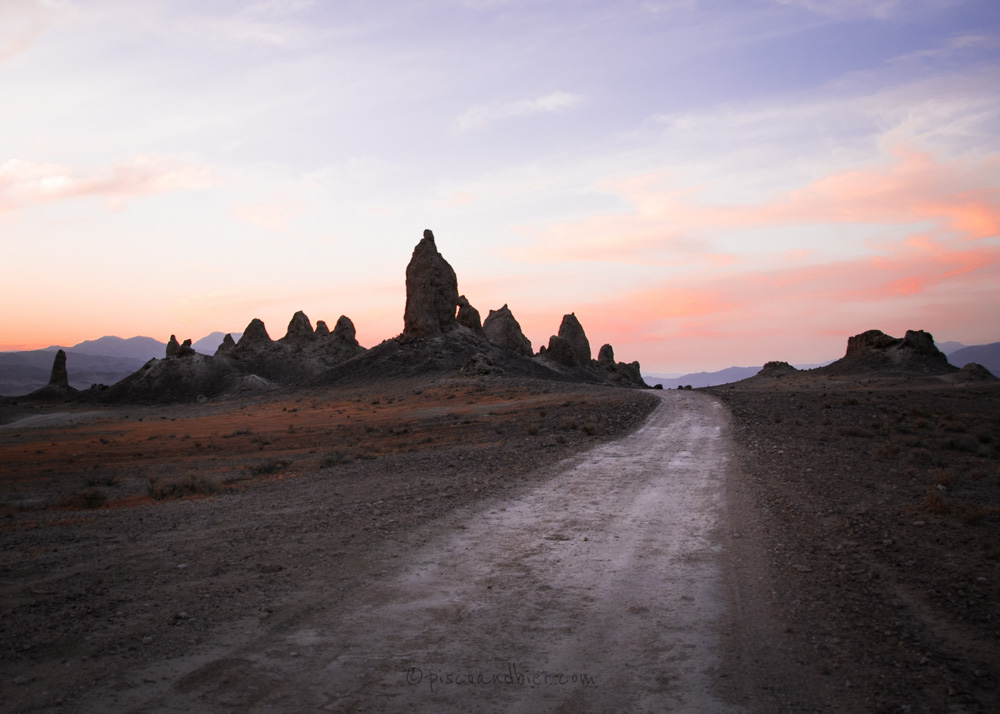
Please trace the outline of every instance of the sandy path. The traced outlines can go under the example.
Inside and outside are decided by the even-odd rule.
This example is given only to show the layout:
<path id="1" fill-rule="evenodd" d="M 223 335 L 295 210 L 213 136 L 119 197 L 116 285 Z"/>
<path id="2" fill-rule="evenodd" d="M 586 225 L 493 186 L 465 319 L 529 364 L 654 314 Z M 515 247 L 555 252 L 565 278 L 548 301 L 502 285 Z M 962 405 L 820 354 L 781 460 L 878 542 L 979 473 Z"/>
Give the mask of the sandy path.
<path id="1" fill-rule="evenodd" d="M 513 499 L 455 513 L 418 531 L 411 544 L 394 553 L 379 554 L 369 580 L 343 597 L 324 598 L 320 583 L 302 597 L 302 613 L 252 640 L 168 670 L 139 673 L 138 679 L 165 685 L 119 693 L 107 704 L 118 710 L 177 711 L 195 706 L 199 711 L 563 711 L 736 712 L 714 696 L 713 670 L 719 663 L 718 625 L 723 614 L 722 568 L 718 532 L 729 451 L 725 408 L 708 396 L 672 390 L 642 428 L 625 439 L 599 447 L 559 465 L 556 473 L 537 487 Z"/>

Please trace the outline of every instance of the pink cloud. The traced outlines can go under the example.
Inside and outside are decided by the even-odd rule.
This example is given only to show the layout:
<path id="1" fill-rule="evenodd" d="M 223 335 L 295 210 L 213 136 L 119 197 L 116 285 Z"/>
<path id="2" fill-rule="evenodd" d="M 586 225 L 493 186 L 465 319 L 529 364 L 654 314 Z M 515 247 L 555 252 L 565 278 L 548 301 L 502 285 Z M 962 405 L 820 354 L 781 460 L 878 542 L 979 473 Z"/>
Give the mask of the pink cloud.
<path id="1" fill-rule="evenodd" d="M 534 244 L 510 252 L 511 257 L 531 263 L 586 261 L 668 265 L 695 260 L 718 261 L 711 248 L 710 235 L 746 228 L 788 225 L 877 224 L 908 226 L 929 221 L 934 226 L 935 236 L 974 240 L 1000 235 L 1000 155 L 942 161 L 901 144 L 893 148 L 888 164 L 834 173 L 795 190 L 779 193 L 756 205 L 700 203 L 700 189 L 669 190 L 662 187 L 671 180 L 666 174 L 646 174 L 604 185 L 608 191 L 619 194 L 632 205 L 632 210 L 592 216 L 582 220 L 551 224 L 538 231 L 523 231 L 535 239 Z"/>
<path id="2" fill-rule="evenodd" d="M 199 166 L 177 166 L 165 160 L 140 156 L 129 161 L 115 164 L 105 171 L 81 178 L 71 169 L 62 165 L 32 162 L 19 159 L 11 159 L 0 163 L 0 211 L 9 211 L 69 199 L 90 196 L 101 196 L 117 201 L 131 197 L 182 190 L 206 188 L 214 183 L 210 169 Z"/>

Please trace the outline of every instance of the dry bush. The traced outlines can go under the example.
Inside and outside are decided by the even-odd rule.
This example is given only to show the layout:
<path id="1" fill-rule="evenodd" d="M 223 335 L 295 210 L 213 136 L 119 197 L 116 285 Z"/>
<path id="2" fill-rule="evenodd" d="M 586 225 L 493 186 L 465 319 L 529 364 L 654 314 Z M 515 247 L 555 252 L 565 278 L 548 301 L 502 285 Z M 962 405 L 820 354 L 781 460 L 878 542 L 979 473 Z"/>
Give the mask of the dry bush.
<path id="1" fill-rule="evenodd" d="M 266 461 L 251 465 L 245 468 L 251 475 L 256 476 L 268 475 L 279 472 L 288 466 L 290 462 L 286 460 L 275 459 L 271 459 Z"/>
<path id="2" fill-rule="evenodd" d="M 923 504 L 923 509 L 931 513 L 942 514 L 949 512 L 949 507 L 942 495 L 937 489 L 931 489 L 926 493 Z"/>
<path id="3" fill-rule="evenodd" d="M 344 452 L 338 451 L 333 451 L 321 457 L 320 464 L 320 468 L 329 468 L 334 466 L 347 465 L 354 462 L 354 458 Z"/>
<path id="4" fill-rule="evenodd" d="M 108 499 L 106 492 L 99 488 L 91 488 L 84 489 L 61 500 L 58 505 L 65 508 L 88 509 L 94 509 L 102 507 L 107 503 Z"/>
<path id="5" fill-rule="evenodd" d="M 896 457 L 899 452 L 899 447 L 895 444 L 887 441 L 879 444 L 876 448 L 875 453 L 878 458 L 888 460 Z"/>
<path id="6" fill-rule="evenodd" d="M 158 500 L 165 500 L 175 498 L 182 498 L 189 495 L 214 495 L 220 491 L 218 483 L 209 477 L 199 474 L 190 474 L 178 479 L 165 480 L 161 479 L 150 479 L 148 489 L 149 495 Z"/>
<path id="7" fill-rule="evenodd" d="M 952 469 L 946 469 L 938 468 L 930 471 L 930 474 L 936 484 L 948 487 L 954 484 L 957 477 L 956 472 Z"/>

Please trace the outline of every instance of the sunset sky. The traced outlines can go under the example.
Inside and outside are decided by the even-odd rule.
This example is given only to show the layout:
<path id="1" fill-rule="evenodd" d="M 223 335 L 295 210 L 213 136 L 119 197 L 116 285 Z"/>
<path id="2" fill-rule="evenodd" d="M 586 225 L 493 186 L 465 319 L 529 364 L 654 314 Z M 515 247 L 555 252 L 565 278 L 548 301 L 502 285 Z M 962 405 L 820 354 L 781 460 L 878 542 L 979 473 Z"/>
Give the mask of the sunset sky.
<path id="1" fill-rule="evenodd" d="M 689 372 L 781 360 L 804 364 L 840 357 L 849 335 L 875 328 L 900 337 L 908 328 L 929 330 L 937 341 L 1000 342 L 1000 3 L 994 0 L 387 0 L 0 0 L 0 350 L 69 345 L 104 335 L 199 338 L 215 330 L 240 331 L 256 316 L 279 338 L 295 310 L 332 324 L 346 313 L 366 347 L 402 332 L 405 266 L 425 227 L 458 275 L 459 289 L 483 315 L 507 303 L 537 350 L 573 310 L 595 349 L 610 341 L 619 360 L 640 360 L 644 372 Z"/>

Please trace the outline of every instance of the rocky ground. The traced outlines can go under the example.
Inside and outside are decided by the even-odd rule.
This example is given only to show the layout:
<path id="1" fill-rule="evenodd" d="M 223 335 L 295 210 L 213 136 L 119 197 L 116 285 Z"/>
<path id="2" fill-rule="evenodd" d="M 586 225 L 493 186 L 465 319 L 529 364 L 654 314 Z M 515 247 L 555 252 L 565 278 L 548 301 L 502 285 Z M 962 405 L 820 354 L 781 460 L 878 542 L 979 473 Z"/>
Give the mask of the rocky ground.
<path id="1" fill-rule="evenodd" d="M 649 413 L 654 401 L 643 391 L 502 377 L 426 377 L 176 406 L 5 405 L 0 412 L 0 612 L 0 711 L 86 711 L 90 695 L 143 686 L 134 674 L 162 662 L 163 676 L 231 645 L 238 632 L 262 631 L 308 611 L 295 594 L 322 581 L 328 603 L 373 580 L 417 531 L 453 509 L 535 486 L 541 467 L 632 430 Z M 944 384 L 936 380 L 842 380 L 708 390 L 730 408 L 738 457 L 729 482 L 729 518 L 723 535 L 738 626 L 732 627 L 719 680 L 727 698 L 753 711 L 990 712 L 1000 707 L 1000 387 Z M 248 702 L 262 694 L 252 689 L 239 693 Z M 178 680 L 178 692 L 198 683 Z"/>
<path id="2" fill-rule="evenodd" d="M 995 384 L 953 386 L 936 380 L 910 378 L 802 382 L 786 387 L 712 389 L 731 409 L 743 480 L 731 484 L 733 508 L 732 541 L 740 592 L 759 597 L 762 640 L 743 642 L 742 664 L 760 668 L 756 691 L 746 693 L 775 711 L 1000 712 L 1000 388 Z M 775 668 L 775 653 L 790 666 Z"/>
<path id="3" fill-rule="evenodd" d="M 656 401 L 646 392 L 588 385 L 494 378 L 426 378 L 181 406 L 92 408 L 68 404 L 42 407 L 6 406 L 0 416 L 0 535 L 4 545 L 0 569 L 0 679 L 3 683 L 2 711 L 86 711 L 93 693 L 136 688 L 133 673 L 154 663 L 192 662 L 231 641 L 236 632 L 257 632 L 303 608 L 289 605 L 304 586 L 322 579 L 330 601 L 378 575 L 377 569 L 422 526 L 457 507 L 532 486 L 540 469 L 591 445 L 616 438 L 642 422 Z"/>

